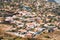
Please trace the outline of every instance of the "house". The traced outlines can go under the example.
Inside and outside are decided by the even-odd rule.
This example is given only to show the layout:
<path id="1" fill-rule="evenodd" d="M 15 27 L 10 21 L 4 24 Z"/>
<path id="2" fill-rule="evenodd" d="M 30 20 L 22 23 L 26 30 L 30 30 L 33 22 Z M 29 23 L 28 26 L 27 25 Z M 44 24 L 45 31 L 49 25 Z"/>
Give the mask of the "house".
<path id="1" fill-rule="evenodd" d="M 9 21 L 13 20 L 12 17 L 6 17 L 5 21 Z"/>
<path id="2" fill-rule="evenodd" d="M 26 32 L 28 31 L 24 29 L 21 29 L 17 31 L 22 33 L 24 32 Z"/>
<path id="3" fill-rule="evenodd" d="M 23 38 L 27 37 L 24 35 L 22 35 L 20 34 L 19 36 Z"/>
<path id="4" fill-rule="evenodd" d="M 44 27 L 47 28 L 48 32 L 53 32 L 55 30 L 53 29 L 57 27 L 55 26 L 50 25 L 50 26 L 46 24 L 45 23 Z"/>
<path id="5" fill-rule="evenodd" d="M 32 34 L 31 33 L 27 33 L 26 36 L 28 38 L 32 38 Z"/>
<path id="6" fill-rule="evenodd" d="M 24 27 L 24 25 L 22 24 L 16 26 L 19 28 Z"/>
<path id="7" fill-rule="evenodd" d="M 18 11 L 20 12 L 17 12 L 23 16 L 29 13 L 26 11 Z"/>
<path id="8" fill-rule="evenodd" d="M 28 31 L 29 33 L 34 34 L 36 32 L 30 31 Z"/>
<path id="9" fill-rule="evenodd" d="M 15 15 L 13 15 L 12 18 L 17 18 L 17 16 Z"/>
<path id="10" fill-rule="evenodd" d="M 0 0 L 0 2 L 12 2 L 12 0 Z"/>
<path id="11" fill-rule="evenodd" d="M 45 30 L 47 28 L 43 28 L 37 27 L 34 29 L 38 32 L 39 30 L 41 32 Z"/>
<path id="12" fill-rule="evenodd" d="M 36 23 L 34 22 L 30 23 L 26 23 L 26 26 L 30 28 L 31 28 L 34 27 L 32 28 L 36 27 Z"/>
<path id="13" fill-rule="evenodd" d="M 4 23 L 11 23 L 13 20 L 13 18 L 11 17 L 6 17 L 4 21 Z"/>

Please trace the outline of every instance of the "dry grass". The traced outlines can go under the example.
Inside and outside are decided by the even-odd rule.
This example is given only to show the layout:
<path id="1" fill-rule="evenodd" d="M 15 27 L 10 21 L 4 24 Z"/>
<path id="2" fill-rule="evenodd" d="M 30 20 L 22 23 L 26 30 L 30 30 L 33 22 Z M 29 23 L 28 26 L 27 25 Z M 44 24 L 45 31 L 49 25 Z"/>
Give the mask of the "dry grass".
<path id="1" fill-rule="evenodd" d="M 60 31 L 55 31 L 52 33 L 43 32 L 41 35 L 36 36 L 36 40 L 60 40 Z M 4 24 L 0 24 L 0 37 L 3 37 L 4 39 L 5 40 L 10 40 L 8 39 L 14 40 L 12 39 L 19 40 L 34 40 L 32 38 L 28 39 L 29 38 L 23 38 L 17 37 L 13 35 L 14 36 L 7 34 L 5 34 L 3 30 L 2 29 L 2 28 L 8 26 L 6 25 Z M 7 25 L 9 26 L 11 25 Z"/>

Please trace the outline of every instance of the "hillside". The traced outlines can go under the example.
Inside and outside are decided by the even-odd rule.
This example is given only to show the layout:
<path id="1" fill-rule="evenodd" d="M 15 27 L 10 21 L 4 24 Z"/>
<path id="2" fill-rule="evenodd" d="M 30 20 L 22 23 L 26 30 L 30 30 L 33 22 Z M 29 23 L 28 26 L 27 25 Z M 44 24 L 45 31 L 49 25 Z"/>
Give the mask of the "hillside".
<path id="1" fill-rule="evenodd" d="M 18 1 L 14 0 L 12 1 L 4 1 L 0 2 L 0 40 L 60 40 L 60 5 L 58 3 L 54 2 L 49 2 L 45 0 L 32 0 L 34 1 L 30 0 L 16 0 Z"/>

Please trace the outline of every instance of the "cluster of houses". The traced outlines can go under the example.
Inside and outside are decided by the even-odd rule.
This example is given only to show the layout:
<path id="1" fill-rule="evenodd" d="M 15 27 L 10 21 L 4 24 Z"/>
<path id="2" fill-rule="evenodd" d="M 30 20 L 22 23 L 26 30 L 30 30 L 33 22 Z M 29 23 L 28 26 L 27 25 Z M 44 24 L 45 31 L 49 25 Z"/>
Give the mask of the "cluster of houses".
<path id="1" fill-rule="evenodd" d="M 19 12 L 15 14 L 11 14 L 14 16 L 9 15 L 11 16 L 8 16 L 4 17 L 4 19 L 3 23 L 11 24 L 13 26 L 9 28 L 10 27 L 5 28 L 7 29 L 6 32 L 7 33 L 15 35 L 21 37 L 34 37 L 38 35 L 39 34 L 40 34 L 45 31 L 45 30 L 49 32 L 53 32 L 53 31 L 57 29 L 55 28 L 60 28 L 59 24 L 60 24 L 59 20 L 59 16 L 55 16 L 57 15 L 51 13 L 51 12 L 44 14 L 40 13 L 38 14 L 34 12 L 22 11 L 17 11 Z"/>
<path id="2" fill-rule="evenodd" d="M 1 14 L 0 17 L 3 17 L 4 19 L 3 21 L 0 21 L 0 23 L 5 23 L 5 24 L 9 24 L 12 25 L 12 27 L 9 27 L 9 26 L 4 29 L 6 30 L 6 33 L 18 36 L 20 37 L 34 37 L 42 33 L 42 32 L 44 32 L 44 31 L 48 31 L 48 34 L 49 32 L 54 32 L 54 30 L 56 30 L 57 28 L 60 29 L 60 16 L 58 16 L 57 14 L 54 13 L 54 12 L 52 12 L 52 9 L 55 9 L 57 7 L 55 4 L 55 3 L 49 3 L 47 2 L 48 3 L 44 2 L 44 5 L 43 2 L 40 2 L 40 3 L 37 1 L 37 2 L 35 2 L 30 5 L 29 4 L 25 4 L 23 3 L 23 4 L 21 4 L 21 5 L 19 4 L 17 4 L 21 6 L 22 5 L 22 9 L 24 9 L 24 10 L 20 10 L 17 5 L 17 7 L 11 7 L 11 6 L 8 6 L 9 9 L 9 11 L 7 10 L 6 13 L 5 12 L 4 13 L 0 13 Z M 16 10 L 14 12 L 10 12 L 12 9 L 16 8 Z M 35 10 L 34 7 L 36 7 L 37 9 L 36 9 L 37 11 L 36 12 L 32 11 L 33 9 Z M 3 0 L 0 0 L 0 1 L 3 1 Z M 7 0 L 10 1 L 10 0 Z M 32 5 L 34 5 L 32 6 Z M 51 5 L 53 5 L 51 6 Z M 33 6 L 35 6 L 33 7 Z M 39 8 L 39 7 L 41 7 Z M 38 9 L 40 9 L 38 10 Z M 5 1 L 6 1 L 6 0 Z M 11 0 L 12 1 L 12 0 Z M 22 1 L 22 0 L 21 0 Z M 27 0 L 26 0 L 27 1 Z M 46 3 L 46 4 L 45 4 Z M 24 4 L 24 5 L 23 4 Z M 31 7 L 30 7 L 31 6 Z M 31 8 L 32 7 L 32 8 Z M 29 11 L 28 11 L 29 10 Z M 16 11 L 17 11 L 17 12 Z M 45 13 L 44 13 L 45 12 Z"/>

